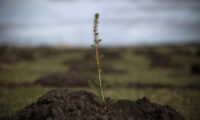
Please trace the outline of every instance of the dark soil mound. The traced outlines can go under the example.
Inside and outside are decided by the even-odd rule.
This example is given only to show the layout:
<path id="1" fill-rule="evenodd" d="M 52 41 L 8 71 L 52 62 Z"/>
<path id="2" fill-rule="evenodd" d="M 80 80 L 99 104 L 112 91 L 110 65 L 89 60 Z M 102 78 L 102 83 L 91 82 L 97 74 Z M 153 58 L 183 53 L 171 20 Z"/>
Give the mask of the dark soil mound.
<path id="1" fill-rule="evenodd" d="M 165 54 L 160 53 L 154 48 L 147 48 L 145 49 L 140 49 L 133 51 L 133 53 L 138 55 L 142 55 L 146 57 L 151 61 L 150 63 L 150 67 L 153 68 L 159 67 L 168 68 L 181 68 L 182 66 L 181 64 L 174 61 L 173 59 L 173 55 L 171 53 Z"/>
<path id="2" fill-rule="evenodd" d="M 120 50 L 111 50 L 107 49 L 103 48 L 105 49 L 100 49 L 100 52 L 106 57 L 104 58 L 110 60 L 119 59 L 123 57 L 123 52 L 125 51 L 118 49 Z"/>
<path id="3" fill-rule="evenodd" d="M 196 47 L 194 46 L 168 46 L 169 52 L 169 54 L 176 56 L 192 56 L 190 57 L 194 56 L 194 49 L 196 49 Z"/>
<path id="4" fill-rule="evenodd" d="M 200 75 L 200 64 L 193 64 L 191 67 L 191 75 Z"/>
<path id="5" fill-rule="evenodd" d="M 154 56 L 157 52 L 156 48 L 154 47 L 146 47 L 142 48 L 138 48 L 134 50 L 133 49 L 133 54 L 147 56 L 147 57 L 150 56 Z"/>
<path id="6" fill-rule="evenodd" d="M 35 84 L 39 84 L 44 86 L 48 86 L 63 87 L 68 87 L 81 86 L 83 87 L 88 86 L 87 81 L 90 80 L 96 80 L 96 74 L 92 75 L 93 74 L 84 74 L 72 72 L 62 72 L 64 73 L 54 72 L 56 73 L 51 73 L 46 75 L 42 77 L 37 80 L 36 80 Z"/>
<path id="7" fill-rule="evenodd" d="M 97 72 L 97 68 L 96 64 L 94 60 L 89 58 L 87 59 L 85 55 L 83 59 L 76 60 L 78 59 L 74 60 L 69 60 L 62 62 L 64 63 L 62 64 L 69 65 L 69 67 L 70 71 L 79 72 L 90 72 L 95 73 Z M 102 64 L 103 73 L 110 74 L 123 74 L 128 72 L 128 71 L 123 69 L 119 69 L 114 67 L 109 63 L 106 61 L 102 63 L 103 65 Z"/>
<path id="8" fill-rule="evenodd" d="M 57 47 L 53 48 L 54 47 L 41 47 L 37 48 L 37 50 L 41 57 L 46 57 L 44 58 L 49 57 L 54 57 L 62 55 L 66 56 L 70 56 L 70 54 L 79 53 L 83 50 L 82 49 L 72 48 L 74 49 L 70 48 L 59 47 L 61 48 Z"/>
<path id="9" fill-rule="evenodd" d="M 83 57 L 79 59 L 70 59 L 63 61 L 63 64 L 69 66 L 70 71 L 79 72 L 88 72 L 95 73 L 97 72 L 97 68 L 95 58 L 95 52 L 90 49 L 86 50 L 85 49 Z M 129 72 L 126 70 L 120 69 L 113 67 L 111 63 L 114 61 L 112 60 L 116 60 L 120 58 L 121 58 L 122 55 L 118 51 L 110 50 L 104 48 L 99 52 L 102 52 L 104 56 L 106 56 L 107 57 L 103 58 L 101 65 L 102 64 L 103 73 L 110 74 L 115 74 L 113 73 L 119 74 L 123 74 Z"/>
<path id="10" fill-rule="evenodd" d="M 91 63 L 92 64 L 87 64 L 87 62 L 77 62 L 76 64 L 72 64 L 70 65 L 70 69 L 71 71 L 80 72 L 87 72 L 96 73 L 97 71 L 97 67 L 96 65 Z M 103 71 L 102 72 L 106 74 L 124 74 L 128 72 L 128 71 L 122 69 L 118 69 L 108 64 L 107 65 L 103 65 L 102 67 Z"/>
<path id="11" fill-rule="evenodd" d="M 151 60 L 151 67 L 154 67 L 152 68 L 157 67 L 172 68 L 181 68 L 181 64 L 174 62 L 171 56 L 169 55 L 155 54 L 157 55 L 155 55 L 150 58 Z"/>
<path id="12" fill-rule="evenodd" d="M 162 106 L 151 102 L 146 98 L 140 99 L 134 102 L 127 100 L 120 100 L 117 102 L 108 106 L 107 110 L 103 110 L 105 109 L 97 104 L 95 95 L 89 92 L 83 91 L 74 91 L 66 89 L 58 89 L 47 92 L 44 96 L 39 98 L 37 102 L 27 106 L 22 110 L 13 115 L 11 119 L 16 120 L 183 120 L 179 113 L 169 106 Z"/>
<path id="13" fill-rule="evenodd" d="M 26 82 L 22 83 L 0 83 L 0 88 L 11 88 L 24 87 L 29 87 L 34 85 L 34 84 Z"/>
<path id="14" fill-rule="evenodd" d="M 195 55 L 196 57 L 200 57 L 200 48 L 196 51 Z"/>
<path id="15" fill-rule="evenodd" d="M 33 49 L 31 48 L 23 48 L 9 47 L 3 46 L 5 47 L 0 47 L 0 63 L 2 63 L 13 64 L 24 60 L 27 61 L 31 61 L 35 60 L 35 54 Z"/>
<path id="16" fill-rule="evenodd" d="M 114 49 L 104 48 L 100 48 L 99 52 L 101 53 L 99 54 L 103 54 L 105 60 L 112 60 L 121 59 L 123 56 L 124 50 L 120 49 Z M 88 49 L 90 50 L 85 50 L 85 52 L 84 57 L 92 59 L 94 59 L 95 53 L 96 52 L 92 49 Z"/>
<path id="17" fill-rule="evenodd" d="M 120 87 L 127 88 L 131 88 L 144 89 L 148 88 L 155 89 L 200 89 L 200 84 L 195 84 L 181 85 L 182 86 L 169 84 L 153 83 L 145 83 L 133 82 L 130 82 L 126 83 L 116 83 L 108 87 L 115 88 L 122 88 Z"/>

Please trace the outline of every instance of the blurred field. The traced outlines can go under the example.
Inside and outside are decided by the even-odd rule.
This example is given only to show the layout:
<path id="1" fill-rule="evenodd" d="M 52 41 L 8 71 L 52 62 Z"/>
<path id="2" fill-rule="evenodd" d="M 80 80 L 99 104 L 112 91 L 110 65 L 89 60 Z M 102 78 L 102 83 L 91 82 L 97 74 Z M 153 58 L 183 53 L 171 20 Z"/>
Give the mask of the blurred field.
<path id="1" fill-rule="evenodd" d="M 121 99 L 126 99 L 135 100 L 144 96 L 146 96 L 153 102 L 172 106 L 179 111 L 186 120 L 198 120 L 200 112 L 200 107 L 199 103 L 200 99 L 200 49 L 198 45 L 188 45 L 186 46 L 171 46 L 149 47 L 138 47 L 116 48 L 102 48 L 102 52 L 105 57 L 103 60 L 102 66 L 104 67 L 103 74 L 104 79 L 110 81 L 110 87 L 105 91 L 106 96 Z M 50 73 L 65 73 L 69 77 L 58 77 L 64 84 L 63 80 L 71 78 L 73 82 L 74 75 L 73 77 L 66 73 L 74 72 L 76 79 L 82 79 L 85 74 L 96 76 L 95 68 L 89 66 L 94 59 L 91 57 L 93 54 L 91 49 L 81 48 L 64 48 L 60 47 L 56 48 L 47 48 L 43 47 L 39 48 L 26 48 L 4 47 L 0 47 L 0 116 L 9 115 L 23 108 L 30 103 L 34 102 L 48 90 L 59 87 L 66 87 L 64 86 L 54 86 L 55 82 L 47 85 L 36 83 L 38 79 Z M 73 89 L 89 89 L 84 84 L 66 83 L 65 86 Z M 86 78 L 80 82 L 87 83 Z M 45 79 L 50 79 L 49 77 L 45 77 Z"/>

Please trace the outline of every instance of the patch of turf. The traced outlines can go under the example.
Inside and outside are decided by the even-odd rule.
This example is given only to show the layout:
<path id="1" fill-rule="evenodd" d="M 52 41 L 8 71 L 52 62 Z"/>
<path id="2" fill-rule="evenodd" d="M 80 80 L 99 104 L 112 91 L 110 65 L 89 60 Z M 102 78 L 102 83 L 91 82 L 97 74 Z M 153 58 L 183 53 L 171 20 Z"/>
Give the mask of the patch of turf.
<path id="1" fill-rule="evenodd" d="M 5 88 L 0 88 L 0 117 L 6 115 L 10 115 L 15 112 L 24 108 L 25 106 L 34 102 L 42 95 L 47 92 L 51 88 L 47 88 L 36 86 L 34 87 L 28 87 L 12 88 L 13 89 Z"/>
<path id="2" fill-rule="evenodd" d="M 147 48 L 150 49 L 155 49 L 158 53 L 163 54 L 169 54 L 173 62 L 177 62 L 181 64 L 181 68 L 174 69 L 174 68 L 159 66 L 152 68 L 150 65 L 152 60 L 144 55 L 139 54 L 135 54 L 133 51 L 140 49 L 146 49 L 145 47 L 125 48 L 108 48 L 116 51 L 120 51 L 120 59 L 116 59 L 109 64 L 115 67 L 115 68 L 128 70 L 129 72 L 122 74 L 102 74 L 102 76 L 112 84 L 118 83 L 119 84 L 133 82 L 133 83 L 154 84 L 172 85 L 176 86 L 193 85 L 200 85 L 200 75 L 197 74 L 193 75 L 191 73 L 191 66 L 194 64 L 199 64 L 200 57 L 196 56 L 196 51 L 198 51 L 198 47 L 193 46 L 186 49 L 184 46 L 177 49 L 183 49 L 182 51 L 178 50 L 174 51 L 172 47 L 163 47 Z M 16 84 L 25 83 L 33 83 L 40 77 L 46 74 L 53 72 L 67 72 L 69 69 L 69 65 L 63 65 L 64 60 L 74 60 L 81 59 L 88 50 L 89 49 L 71 49 L 43 48 L 35 48 L 35 54 L 34 60 L 29 61 L 21 59 L 20 58 L 18 62 L 10 64 L 8 63 L 0 63 L 0 83 L 18 83 Z M 105 95 L 112 97 L 135 100 L 144 96 L 146 96 L 150 98 L 152 102 L 156 102 L 160 104 L 166 104 L 170 105 L 178 110 L 186 119 L 191 120 L 197 120 L 200 113 L 200 106 L 198 103 L 200 100 L 200 89 L 155 89 L 147 88 L 143 89 L 127 88 L 111 88 L 106 91 Z M 9 115 L 14 112 L 21 109 L 25 106 L 35 101 L 48 90 L 52 89 L 38 86 L 28 86 L 26 87 L 18 87 L 12 88 L 4 87 L 0 88 L 0 115 Z M 85 88 L 78 88 L 74 87 L 73 89 L 87 89 Z"/>

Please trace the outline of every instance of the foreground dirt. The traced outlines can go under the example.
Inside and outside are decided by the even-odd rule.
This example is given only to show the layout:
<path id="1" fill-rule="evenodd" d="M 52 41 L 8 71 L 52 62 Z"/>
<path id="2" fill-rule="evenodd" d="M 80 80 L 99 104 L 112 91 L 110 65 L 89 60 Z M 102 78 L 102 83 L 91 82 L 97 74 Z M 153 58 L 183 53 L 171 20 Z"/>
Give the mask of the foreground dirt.
<path id="1" fill-rule="evenodd" d="M 183 120 L 183 119 L 178 112 L 169 106 L 164 106 L 154 103 L 152 103 L 145 97 L 134 102 L 127 100 L 119 100 L 115 103 L 108 105 L 107 110 L 100 106 L 96 100 L 96 96 L 92 93 L 84 91 L 77 91 L 66 89 L 56 89 L 46 93 L 45 95 L 39 98 L 37 102 L 27 106 L 22 110 L 18 112 L 13 116 L 8 118 L 3 119 L 20 120 Z M 106 101 L 110 101 L 109 97 Z"/>

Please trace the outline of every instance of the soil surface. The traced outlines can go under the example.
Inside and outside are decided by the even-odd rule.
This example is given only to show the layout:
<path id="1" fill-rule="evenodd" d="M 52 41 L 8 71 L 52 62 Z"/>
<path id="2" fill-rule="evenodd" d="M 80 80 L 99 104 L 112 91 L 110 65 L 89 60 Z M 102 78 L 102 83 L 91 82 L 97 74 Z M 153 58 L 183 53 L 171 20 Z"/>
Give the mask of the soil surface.
<path id="1" fill-rule="evenodd" d="M 21 49 L 23 48 L 7 47 L 0 47 L 0 63 L 12 64 L 17 63 L 21 61 L 31 61 L 35 60 L 35 57 L 34 50 L 29 48 L 29 49 L 27 48 L 25 48 Z"/>
<path id="2" fill-rule="evenodd" d="M 88 85 L 87 81 L 90 80 L 96 80 L 96 74 L 85 74 L 73 72 L 56 72 L 54 73 L 50 73 L 44 76 L 43 76 L 37 80 L 36 79 L 35 84 L 39 84 L 45 86 L 63 87 L 75 87 L 79 86 L 84 87 L 88 86 Z"/>
<path id="3" fill-rule="evenodd" d="M 175 53 L 171 52 L 173 53 L 164 54 L 160 53 L 154 48 L 148 48 L 144 49 L 140 49 L 133 51 L 133 54 L 142 55 L 146 57 L 150 60 L 150 67 L 153 68 L 161 67 L 164 68 L 181 68 L 182 66 L 181 64 L 173 60 L 173 54 Z"/>
<path id="4" fill-rule="evenodd" d="M 96 96 L 92 93 L 84 91 L 78 91 L 66 89 L 56 89 L 46 93 L 45 95 L 39 98 L 37 102 L 27 106 L 22 110 L 10 117 L 4 119 L 19 120 L 183 120 L 180 114 L 174 109 L 169 106 L 165 106 L 150 102 L 150 100 L 145 97 L 134 102 L 129 100 L 119 100 L 112 104 L 108 105 L 106 110 L 101 106 L 100 106 L 96 100 Z M 108 97 L 107 101 L 111 100 Z"/>
<path id="5" fill-rule="evenodd" d="M 200 64 L 193 64 L 191 67 L 190 72 L 191 70 L 191 75 L 200 75 Z"/>
<path id="6" fill-rule="evenodd" d="M 69 69 L 72 71 L 74 71 L 78 73 L 85 71 L 83 72 L 90 72 L 94 74 L 97 72 L 97 68 L 96 65 L 91 63 L 92 64 L 85 62 L 76 62 L 76 64 L 70 64 Z M 106 74 L 124 74 L 128 73 L 128 71 L 123 69 L 119 69 L 107 64 L 108 65 L 103 65 L 102 68 L 102 72 Z"/>
<path id="7" fill-rule="evenodd" d="M 123 84 L 117 83 L 110 85 L 107 86 L 107 87 L 112 89 L 113 88 L 120 88 L 139 89 L 144 89 L 148 88 L 155 89 L 189 89 L 191 90 L 196 89 L 200 89 L 200 85 L 198 84 L 192 84 L 179 86 L 175 85 L 167 84 L 151 83 L 152 84 L 148 83 L 130 82 Z M 40 85 L 48 87 L 64 87 L 88 87 L 87 81 L 86 83 L 81 83 L 73 81 L 69 82 L 67 80 L 62 82 L 60 81 L 56 83 L 55 80 L 49 79 L 45 79 L 41 80 L 40 78 L 40 81 L 36 81 L 35 83 L 27 83 L 29 82 L 21 83 L 0 83 L 0 87 L 3 88 L 12 88 L 25 87 L 29 87 L 34 86 L 39 84 Z"/>
<path id="8" fill-rule="evenodd" d="M 97 69 L 95 58 L 95 52 L 90 49 L 86 50 L 85 50 L 82 58 L 78 59 L 70 59 L 63 61 L 64 66 L 65 65 L 68 65 L 71 71 L 79 72 L 83 72 L 84 71 L 89 72 L 96 73 Z M 113 50 L 109 50 L 104 48 L 99 51 L 104 55 L 101 65 L 102 64 L 103 73 L 108 74 L 123 74 L 128 72 L 127 70 L 116 68 L 113 66 L 112 65 L 113 61 L 118 60 L 123 58 L 122 53 L 119 51 Z"/>
<path id="9" fill-rule="evenodd" d="M 71 72 L 72 71 L 76 72 L 78 73 L 83 72 L 87 72 L 96 73 L 97 72 L 97 68 L 94 58 L 92 59 L 93 58 L 89 58 L 92 56 L 86 57 L 88 56 L 85 56 L 81 59 L 76 59 L 66 60 L 62 63 L 65 65 L 68 65 Z M 102 63 L 102 67 L 103 71 L 102 72 L 106 74 L 123 74 L 128 73 L 128 71 L 123 69 L 120 69 L 113 67 L 111 63 L 107 61 L 105 61 Z"/>
<path id="10" fill-rule="evenodd" d="M 99 49 L 99 53 L 103 55 L 104 56 L 104 60 L 111 60 L 122 59 L 123 58 L 124 50 L 119 49 L 117 50 L 113 49 L 101 48 Z M 87 50 L 85 50 L 84 57 L 92 59 L 94 59 L 95 54 L 95 50 L 91 49 Z"/>
<path id="11" fill-rule="evenodd" d="M 200 85 L 198 84 L 191 84 L 178 86 L 178 85 L 167 84 L 153 83 L 145 83 L 133 82 L 129 82 L 124 84 L 117 83 L 110 86 L 112 88 L 131 88 L 144 89 L 148 88 L 155 89 L 200 89 Z"/>
<path id="12" fill-rule="evenodd" d="M 200 48 L 196 51 L 195 56 L 196 57 L 200 57 Z"/>

